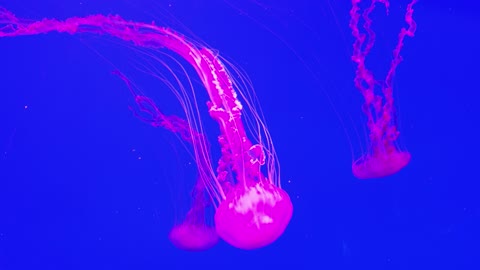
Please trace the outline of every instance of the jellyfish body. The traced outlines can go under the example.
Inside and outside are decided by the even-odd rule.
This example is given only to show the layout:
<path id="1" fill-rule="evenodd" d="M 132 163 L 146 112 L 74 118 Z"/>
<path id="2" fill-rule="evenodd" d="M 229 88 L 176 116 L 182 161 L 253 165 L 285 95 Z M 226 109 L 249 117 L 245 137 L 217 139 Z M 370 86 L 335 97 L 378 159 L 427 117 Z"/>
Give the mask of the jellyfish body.
<path id="1" fill-rule="evenodd" d="M 154 50 L 167 49 L 177 54 L 194 68 L 209 96 L 208 108 L 211 117 L 217 121 L 220 127 L 220 134 L 218 138 L 222 153 L 215 172 L 212 167 L 208 141 L 198 130 L 202 129 L 197 101 L 182 103 L 186 114 L 186 120 L 176 117 L 167 117 L 159 110 L 151 99 L 137 94 L 123 75 L 117 73 L 127 84 L 141 111 L 146 112 L 151 116 L 148 120 L 153 126 L 160 126 L 179 134 L 182 139 L 191 143 L 199 174 L 192 206 L 183 223 L 174 227 L 169 236 L 175 246 L 189 250 L 201 250 L 209 248 L 217 242 L 218 236 L 235 247 L 246 249 L 260 248 L 273 242 L 284 232 L 292 216 L 293 206 L 287 193 L 281 189 L 278 162 L 270 135 L 263 121 L 250 100 L 251 94 L 243 92 L 250 88 L 249 79 L 231 64 L 227 67 L 218 54 L 209 49 L 202 47 L 169 29 L 152 24 L 128 21 L 118 16 L 95 15 L 84 17 L 73 17 L 63 21 L 52 19 L 44 19 L 36 22 L 19 20 L 15 15 L 4 9 L 0 9 L 0 37 L 8 37 L 46 33 L 55 31 L 68 34 L 87 33 L 112 36 L 140 47 Z M 207 203 L 201 199 L 205 193 L 211 200 L 211 204 L 216 208 L 214 228 L 208 226 L 201 220 Z M 249 124 L 253 123 L 253 127 L 245 129 L 242 118 L 244 103 L 249 110 Z M 233 80 L 232 71 L 240 80 Z M 243 98 L 243 103 L 238 99 L 237 93 Z"/>
<path id="2" fill-rule="evenodd" d="M 197 181 L 194 194 L 193 195 L 193 201 L 191 209 L 188 212 L 184 220 L 180 224 L 176 224 L 170 231 L 169 236 L 170 241 L 177 247 L 184 250 L 193 251 L 201 251 L 209 249 L 217 244 L 219 240 L 219 237 L 215 228 L 215 227 L 208 225 L 205 221 L 205 209 L 208 205 L 203 196 L 205 189 L 202 181 Z"/>
<path id="3" fill-rule="evenodd" d="M 367 126 L 370 133 L 369 136 L 370 145 L 367 153 L 352 163 L 352 170 L 355 177 L 362 179 L 379 178 L 394 174 L 406 166 L 410 161 L 411 157 L 410 153 L 400 150 L 396 143 L 400 132 L 397 129 L 393 95 L 393 88 L 392 83 L 396 68 L 402 60 L 400 53 L 405 37 L 408 36 L 413 37 L 416 29 L 416 25 L 412 17 L 413 13 L 413 6 L 417 0 L 412 0 L 408 6 L 406 11 L 405 20 L 409 27 L 401 29 L 398 37 L 399 39 L 396 47 L 393 51 L 393 58 L 391 65 L 384 82 L 380 83 L 376 81 L 371 71 L 366 68 L 365 63 L 365 58 L 373 47 L 375 40 L 375 34 L 371 28 L 372 21 L 369 16 L 374 9 L 376 4 L 380 3 L 384 5 L 388 14 L 389 4 L 389 0 L 372 0 L 369 7 L 360 14 L 360 9 L 358 5 L 362 0 L 352 0 L 352 7 L 350 11 L 351 20 L 349 25 L 352 31 L 355 41 L 353 45 L 353 50 L 352 61 L 357 64 L 356 75 L 354 81 L 356 87 L 359 89 L 365 100 L 363 107 L 363 111 L 367 117 Z M 364 21 L 363 27 L 366 33 L 361 33 L 358 26 L 360 19 Z M 380 88 L 379 94 L 377 89 Z"/>
<path id="4" fill-rule="evenodd" d="M 283 233 L 291 218 L 293 210 L 293 206 L 286 192 L 270 183 L 264 183 L 260 182 L 248 187 L 237 186 L 233 191 L 228 193 L 226 198 L 219 206 L 215 214 L 215 219 L 216 229 L 219 236 L 227 242 L 236 247 L 244 249 L 253 249 L 269 245 L 279 237 Z"/>
<path id="5" fill-rule="evenodd" d="M 388 149 L 388 148 L 378 153 L 368 154 L 354 161 L 352 165 L 352 171 L 355 177 L 359 179 L 364 179 L 381 178 L 387 176 L 392 175 L 398 172 L 407 165 L 410 161 L 411 157 L 410 153 L 405 151 L 401 151 L 396 148 Z"/>

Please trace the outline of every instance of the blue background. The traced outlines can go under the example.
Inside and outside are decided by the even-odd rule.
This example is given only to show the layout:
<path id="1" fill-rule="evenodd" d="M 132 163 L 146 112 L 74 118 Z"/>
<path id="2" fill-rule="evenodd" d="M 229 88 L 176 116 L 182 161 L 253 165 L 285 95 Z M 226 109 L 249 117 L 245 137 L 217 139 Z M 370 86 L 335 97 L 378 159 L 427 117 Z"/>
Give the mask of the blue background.
<path id="1" fill-rule="evenodd" d="M 167 131 L 151 127 L 135 118 L 127 107 L 134 103 L 124 84 L 111 73 L 112 67 L 89 48 L 91 36 L 81 37 L 57 34 L 0 39 L 0 269 L 207 269 L 269 269 L 276 267 L 299 269 L 477 269 L 480 209 L 478 204 L 479 128 L 479 96 L 478 77 L 480 21 L 476 7 L 457 3 L 420 1 L 415 7 L 414 18 L 419 26 L 415 37 L 406 39 L 402 54 L 404 58 L 397 71 L 394 88 L 400 123 L 401 146 L 412 153 L 412 162 L 397 175 L 377 180 L 359 181 L 351 175 L 352 155 L 357 158 L 365 146 L 364 118 L 361 112 L 362 97 L 353 86 L 354 67 L 350 59 L 352 39 L 348 26 L 350 1 L 157 1 L 31 1 L 1 1 L 0 5 L 22 17 L 36 20 L 45 17 L 65 18 L 100 13 L 118 13 L 127 19 L 157 22 L 181 31 L 187 29 L 245 70 L 252 80 L 280 158 L 283 187 L 290 195 L 294 205 L 294 215 L 284 235 L 272 245 L 255 251 L 241 251 L 222 243 L 205 252 L 191 253 L 174 248 L 166 237 L 177 215 L 188 207 L 188 194 L 194 179 L 195 169 L 178 140 Z M 372 14 L 378 41 L 367 64 L 380 79 L 386 75 L 408 0 L 391 0 L 390 16 L 385 16 L 383 7 Z M 163 100 L 164 89 L 147 92 L 162 107 L 175 109 L 174 100 Z M 117 51 L 115 61 L 122 61 L 122 51 Z M 206 118 L 214 133 L 216 127 Z M 216 142 L 212 141 L 214 151 L 218 151 Z"/>

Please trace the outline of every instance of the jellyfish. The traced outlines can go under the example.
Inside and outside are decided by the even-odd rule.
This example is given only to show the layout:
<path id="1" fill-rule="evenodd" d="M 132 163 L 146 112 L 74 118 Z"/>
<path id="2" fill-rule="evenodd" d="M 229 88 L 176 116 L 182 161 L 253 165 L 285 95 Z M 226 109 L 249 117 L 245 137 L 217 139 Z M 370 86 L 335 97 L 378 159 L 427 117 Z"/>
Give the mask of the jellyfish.
<path id="1" fill-rule="evenodd" d="M 173 245 L 181 249 L 189 251 L 202 251 L 210 248 L 218 243 L 219 237 L 214 227 L 206 225 L 205 217 L 205 209 L 212 205 L 206 198 L 207 194 L 206 185 L 211 174 L 208 170 L 212 170 L 208 163 L 202 162 L 197 162 L 198 168 L 198 178 L 192 193 L 192 204 L 183 221 L 179 224 L 175 224 L 169 234 L 169 238 Z M 167 115 L 162 112 L 152 99 L 144 95 L 138 90 L 133 85 L 126 75 L 117 70 L 112 73 L 117 76 L 123 81 L 134 98 L 137 108 L 131 108 L 137 118 L 146 123 L 154 127 L 158 127 L 166 129 L 174 133 L 183 141 L 196 146 L 193 150 L 203 151 L 204 159 L 197 158 L 198 161 L 205 161 L 209 154 L 210 145 L 204 134 L 201 133 L 195 129 L 196 123 L 193 119 L 189 122 L 175 115 Z M 170 85 L 172 91 L 177 90 Z M 183 110 L 187 110 L 186 106 Z"/>
<path id="2" fill-rule="evenodd" d="M 375 39 L 375 34 L 371 28 L 372 21 L 369 16 L 377 3 L 383 4 L 386 8 L 388 14 L 389 0 L 372 0 L 369 6 L 360 14 L 359 0 L 352 0 L 352 7 L 350 11 L 351 20 L 349 24 L 354 38 L 352 61 L 356 64 L 355 85 L 360 91 L 365 100 L 362 109 L 367 118 L 367 125 L 369 132 L 369 139 L 370 143 L 368 152 L 353 162 L 352 169 L 354 176 L 360 179 L 380 178 L 397 173 L 410 162 L 411 156 L 409 152 L 400 149 L 396 143 L 400 133 L 397 128 L 393 94 L 393 79 L 397 67 L 402 60 L 400 53 L 406 36 L 413 37 L 416 29 L 416 24 L 413 18 L 413 6 L 418 0 L 412 0 L 407 6 L 405 18 L 408 28 L 402 28 L 398 36 L 398 42 L 393 52 L 393 58 L 384 82 L 377 81 L 371 71 L 366 68 L 365 59 L 374 45 Z M 364 21 L 363 26 L 365 33 L 361 33 L 358 26 L 360 19 Z"/>
<path id="3" fill-rule="evenodd" d="M 290 221 L 293 211 L 293 206 L 288 194 L 281 187 L 280 180 L 279 165 L 270 134 L 262 117 L 255 107 L 251 84 L 245 74 L 228 61 L 220 57 L 218 53 L 167 28 L 148 23 L 128 21 L 117 15 L 93 15 L 85 17 L 73 17 L 63 20 L 45 18 L 34 22 L 20 19 L 6 9 L 0 9 L 0 37 L 10 37 L 43 34 L 56 31 L 61 33 L 74 34 L 89 33 L 99 35 L 107 35 L 142 48 L 157 50 L 165 49 L 176 54 L 192 66 L 208 94 L 207 108 L 210 116 L 218 123 L 220 131 L 218 138 L 221 154 L 215 171 L 208 148 L 209 144 L 201 132 L 203 128 L 198 115 L 198 105 L 196 100 L 183 106 L 186 113 L 186 120 L 176 117 L 165 116 L 148 97 L 139 95 L 129 87 L 140 109 L 151 114 L 150 123 L 164 127 L 179 134 L 182 139 L 191 143 L 199 174 L 194 194 L 193 204 L 183 223 L 173 228 L 169 237 L 175 245 L 181 248 L 195 250 L 208 248 L 216 244 L 217 236 L 234 247 L 245 249 L 254 249 L 266 246 L 272 243 L 282 235 Z M 207 226 L 200 219 L 206 205 L 203 194 L 207 196 L 215 208 L 214 221 L 214 228 Z M 117 73 L 129 86 L 129 79 Z"/>

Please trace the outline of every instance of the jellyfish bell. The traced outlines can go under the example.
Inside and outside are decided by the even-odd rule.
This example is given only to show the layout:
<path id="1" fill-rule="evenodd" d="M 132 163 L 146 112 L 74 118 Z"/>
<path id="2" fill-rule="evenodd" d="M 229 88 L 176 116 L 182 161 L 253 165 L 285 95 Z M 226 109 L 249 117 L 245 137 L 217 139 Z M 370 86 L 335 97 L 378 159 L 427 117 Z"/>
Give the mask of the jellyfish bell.
<path id="1" fill-rule="evenodd" d="M 203 207 L 196 205 L 189 210 L 186 216 L 181 223 L 175 225 L 171 230 L 168 237 L 174 246 L 183 250 L 190 251 L 203 251 L 211 248 L 219 242 L 219 237 L 214 226 L 208 224 L 208 223 L 205 219 L 205 210 Z"/>
<path id="2" fill-rule="evenodd" d="M 292 216 L 293 210 L 293 206 L 287 193 L 283 190 L 273 185 L 269 182 L 259 182 L 254 185 L 246 187 L 239 185 L 232 190 L 220 204 L 215 213 L 215 224 L 218 235 L 225 241 L 235 247 L 249 250 L 263 247 L 272 243 L 282 235 L 286 228 Z"/>
<path id="3" fill-rule="evenodd" d="M 392 149 L 392 152 L 383 153 L 385 152 L 380 153 L 368 154 L 360 158 L 353 162 L 352 167 L 352 171 L 354 176 L 359 179 L 369 179 L 380 178 L 392 175 L 398 172 L 403 168 L 410 162 L 411 156 L 409 152 Z"/>
<path id="4" fill-rule="evenodd" d="M 181 225 L 173 227 L 169 234 L 169 238 L 173 245 L 180 249 L 188 251 L 202 251 L 210 249 L 218 243 L 219 239 L 218 235 L 213 227 L 209 227 L 202 225 L 179 224 Z"/>

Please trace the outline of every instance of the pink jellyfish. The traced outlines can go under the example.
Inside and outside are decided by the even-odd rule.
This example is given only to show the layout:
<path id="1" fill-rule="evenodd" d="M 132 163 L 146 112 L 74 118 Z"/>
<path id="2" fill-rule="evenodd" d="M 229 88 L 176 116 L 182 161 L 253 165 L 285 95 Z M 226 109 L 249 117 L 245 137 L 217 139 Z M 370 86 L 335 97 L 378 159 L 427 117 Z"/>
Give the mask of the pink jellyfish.
<path id="1" fill-rule="evenodd" d="M 255 109 L 250 94 L 243 91 L 250 86 L 247 78 L 232 65 L 223 60 L 211 50 L 201 46 L 168 29 L 152 24 L 128 21 L 118 16 L 95 15 L 84 17 L 74 17 L 61 21 L 54 19 L 44 19 L 34 22 L 19 19 L 12 13 L 4 9 L 0 9 L 0 37 L 9 37 L 47 33 L 55 31 L 68 34 L 87 33 L 102 35 L 109 35 L 143 48 L 157 50 L 164 48 L 176 53 L 194 68 L 209 96 L 208 107 L 210 116 L 218 122 L 220 129 L 218 140 L 222 152 L 216 171 L 212 169 L 212 164 L 208 149 L 208 144 L 201 132 L 195 132 L 202 129 L 196 100 L 190 104 L 183 104 L 187 120 L 164 116 L 150 99 L 136 94 L 136 100 L 141 110 L 149 112 L 153 118 L 151 122 L 179 133 L 182 138 L 191 142 L 195 159 L 199 169 L 199 182 L 196 187 L 194 203 L 184 223 L 174 228 L 170 234 L 170 238 L 177 246 L 188 249 L 205 249 L 215 244 L 217 235 L 229 244 L 241 249 L 255 249 L 271 244 L 284 232 L 292 216 L 293 206 L 287 193 L 281 189 L 278 162 L 270 135 L 260 115 Z M 207 193 L 216 209 L 214 218 L 215 229 L 207 227 L 199 220 L 206 204 L 201 195 L 203 192 Z M 250 112 L 247 116 L 247 129 L 245 129 L 242 118 L 245 107 Z M 129 86 L 128 80 L 120 75 Z M 239 100 L 238 93 L 243 100 Z"/>
<path id="2" fill-rule="evenodd" d="M 205 186 L 209 181 L 209 163 L 202 162 L 197 162 L 199 167 L 199 177 L 192 193 L 193 202 L 191 207 L 182 223 L 174 226 L 169 234 L 169 238 L 174 245 L 180 249 L 192 251 L 199 251 L 208 249 L 212 247 L 218 242 L 219 238 L 214 228 L 205 224 L 205 210 L 210 204 L 206 198 L 206 190 Z M 140 94 L 135 89 L 128 78 L 119 71 L 112 72 L 121 78 L 126 84 L 130 92 L 135 99 L 139 112 L 132 110 L 139 119 L 150 124 L 155 127 L 161 127 L 177 134 L 183 140 L 193 145 L 197 145 L 194 149 L 205 151 L 204 154 L 208 154 L 209 143 L 203 135 L 189 125 L 187 121 L 174 115 L 168 116 L 162 113 L 153 100 Z M 205 158 L 197 158 L 198 161 L 205 161 Z M 196 123 L 192 120 L 191 123 Z"/>
<path id="3" fill-rule="evenodd" d="M 396 47 L 393 51 L 393 59 L 389 70 L 383 83 L 376 81 L 371 71 L 366 68 L 365 63 L 365 59 L 373 46 L 375 41 L 375 34 L 371 29 L 371 25 L 372 21 L 369 16 L 375 7 L 375 3 L 381 3 L 385 5 L 388 15 L 389 4 L 389 0 L 372 0 L 369 7 L 364 10 L 362 15 L 360 15 L 360 9 L 358 5 L 361 0 L 352 0 L 352 7 L 350 11 L 351 20 L 349 25 L 352 31 L 355 41 L 353 45 L 353 52 L 352 59 L 357 65 L 356 75 L 354 81 L 356 86 L 364 96 L 365 102 L 363 106 L 363 111 L 366 115 L 370 142 L 369 152 L 353 162 L 352 169 L 354 176 L 360 179 L 379 178 L 394 174 L 399 171 L 408 164 L 411 158 L 410 153 L 399 149 L 395 143 L 399 135 L 395 121 L 393 90 L 392 83 L 396 68 L 402 60 L 400 53 L 405 36 L 413 37 L 414 33 L 416 29 L 416 25 L 412 17 L 413 13 L 413 6 L 417 0 L 413 0 L 408 4 L 405 19 L 408 25 L 408 29 L 402 28 L 399 34 L 399 39 Z M 366 33 L 360 33 L 358 26 L 361 16 L 364 21 L 363 27 Z M 380 87 L 381 93 L 376 92 L 376 87 Z"/>

